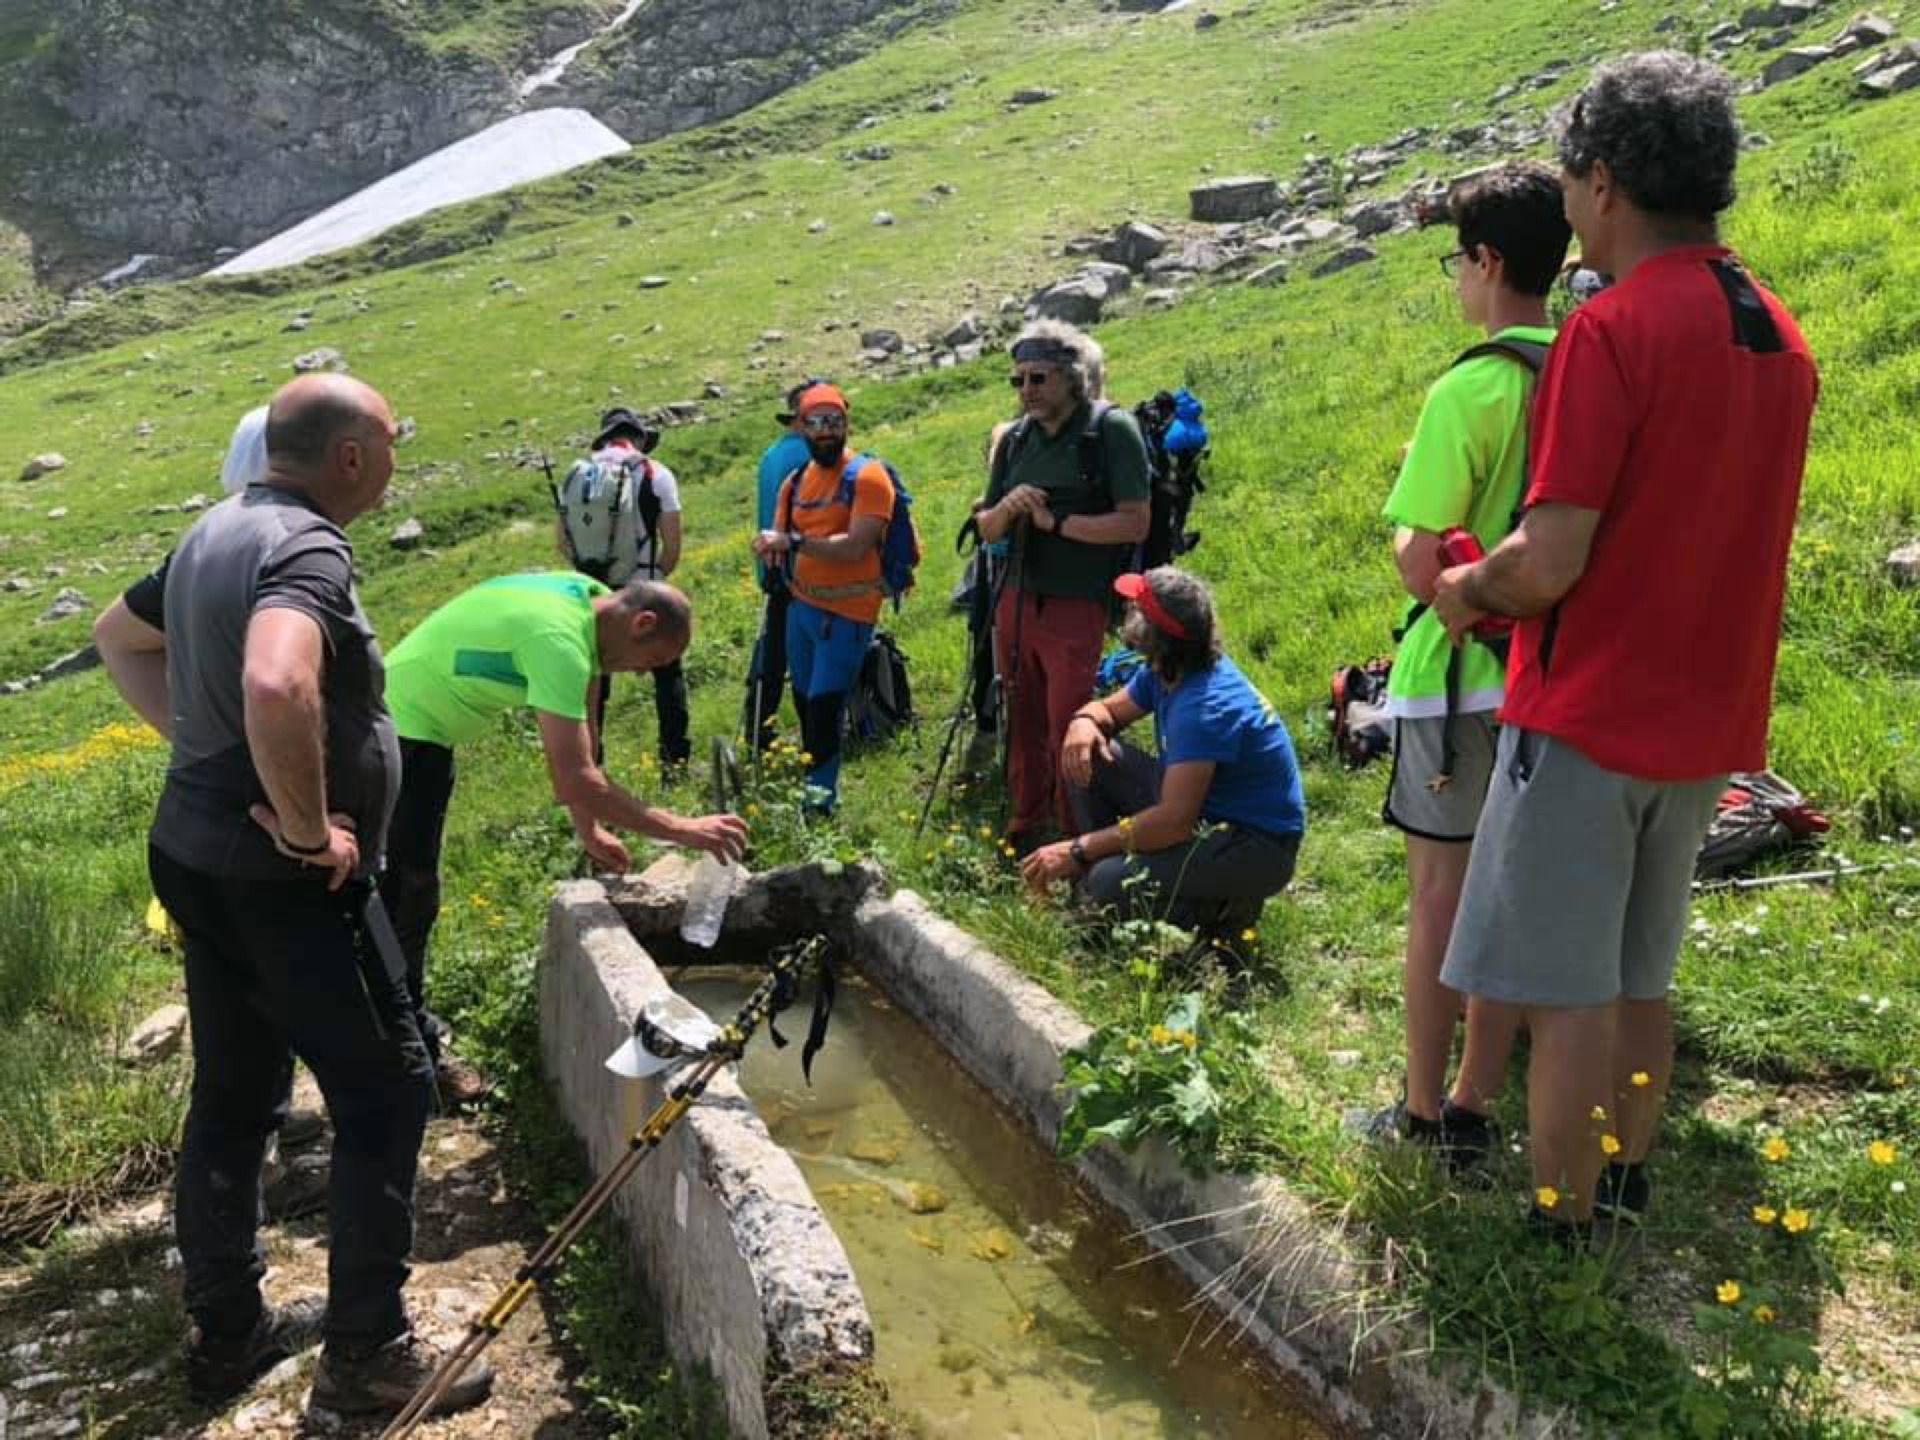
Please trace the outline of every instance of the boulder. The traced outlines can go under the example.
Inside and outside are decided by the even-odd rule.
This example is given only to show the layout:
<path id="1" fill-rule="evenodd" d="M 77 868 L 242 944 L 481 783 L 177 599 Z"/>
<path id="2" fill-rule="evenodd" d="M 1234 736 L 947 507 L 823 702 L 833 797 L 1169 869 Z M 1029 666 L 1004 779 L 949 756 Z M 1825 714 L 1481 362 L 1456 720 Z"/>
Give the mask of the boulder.
<path id="1" fill-rule="evenodd" d="M 126 1064 L 149 1065 L 165 1059 L 178 1052 L 186 1036 L 188 1027 L 188 1013 L 185 1005 L 171 1004 L 157 1009 L 136 1026 L 120 1049 L 120 1057 Z"/>
<path id="2" fill-rule="evenodd" d="M 1393 230 L 1407 218 L 1404 210 L 1396 200 L 1380 200 L 1357 205 L 1346 212 L 1341 219 L 1361 238 L 1366 238 Z"/>
<path id="3" fill-rule="evenodd" d="M 1215 27 L 1221 22 L 1221 15 L 1211 11 L 1205 11 L 1196 16 L 1194 26 L 1195 31 L 1205 31 Z"/>
<path id="4" fill-rule="evenodd" d="M 65 468 L 68 462 L 64 456 L 56 452 L 47 452 L 35 456 L 26 463 L 19 476 L 21 481 L 31 481 L 45 475 Z"/>
<path id="5" fill-rule="evenodd" d="M 407 551 L 418 548 L 424 538 L 424 528 L 420 520 L 416 517 L 405 520 L 392 531 L 389 538 L 389 545 L 396 550 Z"/>
<path id="6" fill-rule="evenodd" d="M 1738 27 L 1747 31 L 1798 26 L 1811 19 L 1819 7 L 1818 0 L 1773 0 L 1773 3 L 1753 6 L 1743 12 L 1738 21 Z M 1709 32 L 1708 39 L 1719 38 L 1713 32 Z"/>
<path id="7" fill-rule="evenodd" d="M 938 337 L 938 343 L 955 350 L 980 340 L 984 333 L 980 320 L 976 315 L 969 313 L 953 324 Z"/>
<path id="8" fill-rule="evenodd" d="M 1245 258 L 1245 252 L 1205 238 L 1197 238 L 1184 245 L 1178 255 L 1179 268 L 1199 274 L 1211 274 L 1226 269 Z"/>
<path id="9" fill-rule="evenodd" d="M 1920 585 L 1920 539 L 1896 549 L 1887 556 L 1886 565 L 1890 581 L 1896 586 L 1903 588 L 1914 588 Z"/>
<path id="10" fill-rule="evenodd" d="M 38 678 L 43 682 L 49 682 L 96 668 L 100 663 L 100 657 L 95 647 L 90 644 L 56 659 L 40 671 Z"/>
<path id="11" fill-rule="evenodd" d="M 1377 254 L 1372 248 L 1362 244 L 1352 244 L 1338 250 L 1317 265 L 1312 272 L 1315 278 L 1329 276 L 1349 268 L 1378 259 Z"/>
<path id="12" fill-rule="evenodd" d="M 1869 13 L 1864 13 L 1853 18 L 1836 38 L 1836 44 L 1852 41 L 1854 49 L 1887 43 L 1895 37 L 1898 29 L 1893 22 L 1881 16 Z"/>
<path id="13" fill-rule="evenodd" d="M 56 622 L 91 611 L 91 603 L 83 593 L 72 587 L 63 587 L 50 605 L 38 618 L 38 623 L 44 624 Z"/>
<path id="14" fill-rule="evenodd" d="M 895 216 L 890 212 L 884 209 L 876 212 L 873 217 L 871 222 L 874 226 L 883 228 L 895 225 L 896 221 Z"/>
<path id="15" fill-rule="evenodd" d="M 670 281 L 668 277 L 651 274 L 641 277 L 638 283 L 638 289 L 649 290 L 663 288 L 669 285 Z"/>
<path id="16" fill-rule="evenodd" d="M 863 331 L 860 337 L 860 345 L 863 350 L 877 350 L 889 354 L 900 352 L 904 345 L 904 339 L 898 332 L 888 329 L 876 328 Z"/>
<path id="17" fill-rule="evenodd" d="M 1862 93 L 1872 98 L 1881 98 L 1905 92 L 1920 85 L 1920 61 L 1908 61 L 1878 69 L 1862 79 L 1859 86 Z"/>
<path id="18" fill-rule="evenodd" d="M 1258 219 L 1272 212 L 1281 203 L 1278 185 L 1271 177 L 1239 176 L 1214 181 L 1190 190 L 1190 215 L 1193 220 L 1207 223 L 1238 222 Z"/>
<path id="19" fill-rule="evenodd" d="M 1040 87 L 1027 87 L 1015 91 L 1010 97 L 1010 104 L 1017 106 L 1028 106 L 1047 102 L 1058 97 L 1060 92 L 1055 89 Z"/>
<path id="20" fill-rule="evenodd" d="M 296 374 L 323 372 L 342 373 L 349 369 L 348 363 L 340 351 L 331 347 L 321 347 L 294 357 L 292 368 Z"/>
<path id="21" fill-rule="evenodd" d="M 1288 279 L 1289 265 L 1284 261 L 1273 261 L 1257 269 L 1247 276 L 1246 283 L 1252 286 L 1266 288 L 1285 283 Z"/>
<path id="22" fill-rule="evenodd" d="M 1127 292 L 1133 284 L 1133 272 L 1123 264 L 1101 261 L 1095 261 L 1083 266 L 1074 278 L 1083 278 L 1098 281 L 1103 287 L 1108 299 Z"/>
<path id="23" fill-rule="evenodd" d="M 1103 281 L 1094 277 L 1074 276 L 1044 288 L 1033 295 L 1025 308 L 1026 316 L 1033 319 L 1057 319 L 1076 326 L 1087 326 L 1098 322 L 1108 297 L 1107 287 Z"/>
<path id="24" fill-rule="evenodd" d="M 1833 58 L 1839 53 L 1834 47 L 1826 45 L 1797 47 L 1787 50 L 1768 62 L 1762 73 L 1762 86 L 1772 86 L 1802 74 Z"/>
<path id="25" fill-rule="evenodd" d="M 1100 254 L 1104 260 L 1125 266 L 1134 271 L 1142 270 L 1148 262 L 1164 252 L 1169 242 L 1166 233 L 1157 227 L 1141 222 L 1129 221 L 1117 227 L 1101 248 Z"/>
<path id="26" fill-rule="evenodd" d="M 1178 303 L 1181 298 L 1181 292 L 1177 289 L 1169 287 L 1161 287 L 1146 291 L 1143 298 L 1144 304 L 1150 308 L 1157 309 L 1170 307 Z"/>

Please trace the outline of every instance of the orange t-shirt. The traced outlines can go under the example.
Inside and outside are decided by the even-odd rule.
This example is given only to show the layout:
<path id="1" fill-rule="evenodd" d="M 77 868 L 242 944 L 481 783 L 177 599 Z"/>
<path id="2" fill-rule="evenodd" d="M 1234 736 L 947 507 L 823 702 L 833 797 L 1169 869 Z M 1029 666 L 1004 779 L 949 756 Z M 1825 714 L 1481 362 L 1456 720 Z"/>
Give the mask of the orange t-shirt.
<path id="1" fill-rule="evenodd" d="M 870 458 L 856 474 L 851 508 L 840 501 L 841 476 L 848 460 L 844 458 L 829 469 L 812 460 L 801 474 L 790 505 L 783 496 L 781 513 L 787 527 L 809 537 L 825 538 L 849 532 L 856 517 L 875 516 L 886 522 L 893 511 L 893 487 L 883 464 Z M 797 597 L 818 608 L 863 624 L 876 623 L 884 602 L 880 544 L 866 555 L 853 562 L 833 562 L 804 551 L 794 557 L 791 589 Z"/>

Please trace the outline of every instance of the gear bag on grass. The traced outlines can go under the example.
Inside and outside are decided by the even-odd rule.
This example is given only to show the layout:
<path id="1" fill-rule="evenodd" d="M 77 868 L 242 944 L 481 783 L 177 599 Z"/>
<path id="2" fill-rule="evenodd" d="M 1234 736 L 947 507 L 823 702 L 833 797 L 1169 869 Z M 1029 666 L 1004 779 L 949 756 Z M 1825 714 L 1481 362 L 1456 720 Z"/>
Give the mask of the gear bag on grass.
<path id="1" fill-rule="evenodd" d="M 655 491 L 653 461 L 636 451 L 626 458 L 598 460 L 586 457 L 576 461 L 553 493 L 565 541 L 574 568 L 606 584 L 620 585 L 640 568 L 643 555 L 649 565 L 656 563 L 658 554 L 657 529 L 662 506 Z"/>
<path id="2" fill-rule="evenodd" d="M 1335 755 L 1347 768 L 1356 769 L 1392 751 L 1393 723 L 1387 713 L 1387 690 L 1392 661 L 1378 657 L 1362 665 L 1348 665 L 1337 668 L 1332 677 L 1328 713 Z"/>
<path id="3" fill-rule="evenodd" d="M 847 740 L 864 744 L 881 742 L 917 721 L 912 705 L 908 661 L 889 632 L 876 628 L 867 647 L 855 685 L 848 696 L 844 714 Z"/>
<path id="4" fill-rule="evenodd" d="M 1703 881 L 1723 878 L 1762 858 L 1791 852 L 1813 844 L 1831 827 L 1827 817 L 1812 807 L 1801 792 L 1771 771 L 1734 773 L 1718 804 L 1695 864 L 1695 877 Z"/>

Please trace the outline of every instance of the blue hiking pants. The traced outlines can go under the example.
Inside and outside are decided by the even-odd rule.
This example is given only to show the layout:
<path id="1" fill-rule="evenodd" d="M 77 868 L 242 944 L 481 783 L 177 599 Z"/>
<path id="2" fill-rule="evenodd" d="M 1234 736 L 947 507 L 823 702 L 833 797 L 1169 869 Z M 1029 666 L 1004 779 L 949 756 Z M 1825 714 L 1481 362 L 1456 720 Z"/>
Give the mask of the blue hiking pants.
<path id="1" fill-rule="evenodd" d="M 841 758 L 842 719 L 847 696 L 857 679 L 875 627 L 841 617 L 795 597 L 788 608 L 786 637 L 790 672 L 800 715 L 803 747 L 814 760 L 807 777 L 809 788 L 821 792 L 817 801 L 829 810 L 836 800 Z"/>

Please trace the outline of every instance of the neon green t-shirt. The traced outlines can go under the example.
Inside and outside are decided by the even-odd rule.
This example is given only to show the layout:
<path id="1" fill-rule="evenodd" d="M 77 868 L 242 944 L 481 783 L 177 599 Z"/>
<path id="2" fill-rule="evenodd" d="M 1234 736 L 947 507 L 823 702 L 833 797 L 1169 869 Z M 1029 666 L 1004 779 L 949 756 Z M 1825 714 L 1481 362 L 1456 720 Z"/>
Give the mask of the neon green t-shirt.
<path id="1" fill-rule="evenodd" d="M 1534 378 L 1525 365 L 1509 355 L 1481 355 L 1447 370 L 1431 386 L 1396 481 L 1382 513 L 1397 526 L 1438 533 L 1459 525 L 1470 529 L 1490 552 L 1508 532 L 1525 483 L 1528 404 Z M 1396 652 L 1388 686 L 1389 714 L 1411 718 L 1446 714 L 1446 672 L 1452 647 L 1443 626 L 1429 609 L 1408 628 Z M 1469 640 L 1462 658 L 1457 709 L 1461 714 L 1496 709 L 1503 700 L 1503 664 L 1483 644 Z M 1492 338 L 1551 344 L 1555 334 L 1551 328 L 1513 325 Z"/>
<path id="2" fill-rule="evenodd" d="M 433 612 L 387 656 L 386 701 L 400 738 L 454 746 L 482 734 L 494 718 L 513 707 L 526 706 L 572 720 L 585 720 L 587 686 L 600 671 L 593 600 L 610 593 L 608 586 L 574 572 L 506 576 L 473 586 Z"/>

